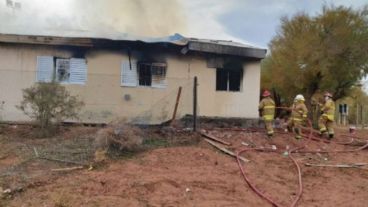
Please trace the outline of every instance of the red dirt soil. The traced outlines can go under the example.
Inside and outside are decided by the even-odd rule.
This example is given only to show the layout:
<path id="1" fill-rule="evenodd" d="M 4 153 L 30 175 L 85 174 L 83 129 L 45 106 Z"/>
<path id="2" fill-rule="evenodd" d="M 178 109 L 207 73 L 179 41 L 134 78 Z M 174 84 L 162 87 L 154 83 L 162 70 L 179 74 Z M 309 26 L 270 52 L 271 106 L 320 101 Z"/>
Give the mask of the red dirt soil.
<path id="1" fill-rule="evenodd" d="M 145 152 L 137 155 L 132 158 L 116 161 L 111 161 L 103 167 L 90 171 L 84 170 L 67 173 L 57 173 L 52 176 L 39 178 L 33 182 L 41 184 L 28 187 L 23 193 L 17 194 L 7 205 L 12 206 L 258 206 L 272 206 L 255 194 L 244 181 L 241 175 L 235 159 L 218 151 L 210 146 L 206 142 L 202 142 L 197 146 L 161 148 Z M 303 163 L 324 163 L 328 164 L 368 162 L 368 149 L 358 152 L 350 153 L 308 154 L 294 154 L 302 169 L 304 193 L 297 206 L 367 206 L 368 192 L 368 170 L 360 168 L 339 168 L 307 167 Z M 289 158 L 281 153 L 247 152 L 242 155 L 250 160 L 244 167 L 254 183 L 268 195 L 274 198 L 282 205 L 289 206 L 296 195 L 298 187 L 297 171 Z M 291 134 L 278 134 L 271 140 L 267 140 L 263 133 L 248 133 L 236 131 L 227 131 L 211 130 L 212 134 L 233 144 L 233 149 L 239 149 L 242 142 L 259 146 L 270 147 L 275 144 L 278 149 L 286 149 L 287 144 L 290 148 L 297 146 L 306 146 L 306 149 L 315 150 L 354 149 L 354 146 L 343 146 L 305 140 L 296 141 Z M 337 136 L 337 140 L 349 140 Z"/>

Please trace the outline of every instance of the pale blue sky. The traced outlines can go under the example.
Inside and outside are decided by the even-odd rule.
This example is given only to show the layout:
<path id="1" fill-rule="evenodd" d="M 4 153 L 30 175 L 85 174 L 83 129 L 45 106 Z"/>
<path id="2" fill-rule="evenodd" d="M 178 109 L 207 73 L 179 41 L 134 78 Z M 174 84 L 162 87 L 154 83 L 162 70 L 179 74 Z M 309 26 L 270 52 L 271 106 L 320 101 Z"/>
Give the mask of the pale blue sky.
<path id="1" fill-rule="evenodd" d="M 197 0 L 203 2 L 204 8 L 197 8 L 193 10 L 201 10 L 205 13 L 213 18 L 210 22 L 209 26 L 218 24 L 217 29 L 221 28 L 222 31 L 216 31 L 217 35 L 222 32 L 231 38 L 254 44 L 263 47 L 267 47 L 268 43 L 276 33 L 280 23 L 280 18 L 283 16 L 291 16 L 299 12 L 305 12 L 311 15 L 315 15 L 321 11 L 323 5 L 342 5 L 355 8 L 361 8 L 366 4 L 368 4 L 368 0 L 337 0 L 333 1 L 313 0 L 230 0 L 226 1 L 208 0 Z M 224 5 L 222 10 L 217 8 L 220 3 Z M 201 22 L 197 22 L 196 24 L 202 24 Z M 202 21 L 199 17 L 198 21 Z M 211 35 L 208 36 L 217 37 Z"/>

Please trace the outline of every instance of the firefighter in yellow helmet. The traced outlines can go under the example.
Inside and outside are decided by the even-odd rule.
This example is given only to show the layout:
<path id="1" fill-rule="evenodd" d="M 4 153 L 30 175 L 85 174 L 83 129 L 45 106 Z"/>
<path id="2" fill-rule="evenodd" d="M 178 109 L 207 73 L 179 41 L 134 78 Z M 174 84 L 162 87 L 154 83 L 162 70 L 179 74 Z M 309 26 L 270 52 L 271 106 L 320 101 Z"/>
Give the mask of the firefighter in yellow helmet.
<path id="1" fill-rule="evenodd" d="M 318 123 L 321 136 L 324 134 L 328 133 L 329 140 L 330 138 L 331 140 L 334 136 L 334 128 L 333 130 L 334 125 L 335 105 L 334 101 L 332 99 L 332 94 L 327 92 L 324 95 L 324 104 L 322 105 L 321 112 L 322 115 L 320 116 L 319 121 Z"/>
<path id="2" fill-rule="evenodd" d="M 288 121 L 288 128 L 291 132 L 291 128 L 293 130 L 296 135 L 295 136 L 296 139 L 300 139 L 302 138 L 301 133 L 301 127 L 303 124 L 303 123 L 307 118 L 308 110 L 304 102 L 305 102 L 305 99 L 303 95 L 299 94 L 295 97 L 294 102 L 291 108 L 291 116 Z"/>
<path id="3" fill-rule="evenodd" d="M 271 97 L 271 93 L 267 90 L 265 90 L 262 95 L 263 98 L 262 99 L 259 105 L 259 110 L 261 111 L 262 117 L 264 121 L 268 137 L 272 137 L 274 133 L 272 124 L 273 124 L 274 117 L 275 115 L 275 103 Z"/>

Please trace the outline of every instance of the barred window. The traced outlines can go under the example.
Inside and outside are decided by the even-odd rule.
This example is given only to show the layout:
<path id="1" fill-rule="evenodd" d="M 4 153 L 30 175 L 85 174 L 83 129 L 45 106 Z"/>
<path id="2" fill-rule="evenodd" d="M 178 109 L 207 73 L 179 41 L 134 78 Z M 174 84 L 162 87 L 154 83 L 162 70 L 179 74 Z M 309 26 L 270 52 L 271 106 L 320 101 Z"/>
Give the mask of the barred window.
<path id="1" fill-rule="evenodd" d="M 152 82 L 151 64 L 149 63 L 138 63 L 138 71 L 139 85 L 142 86 L 151 86 Z"/>
<path id="2" fill-rule="evenodd" d="M 149 86 L 159 88 L 165 88 L 166 86 L 166 71 L 167 67 L 166 63 L 159 63 L 143 62 L 139 62 L 138 65 L 138 81 L 140 86 Z"/>

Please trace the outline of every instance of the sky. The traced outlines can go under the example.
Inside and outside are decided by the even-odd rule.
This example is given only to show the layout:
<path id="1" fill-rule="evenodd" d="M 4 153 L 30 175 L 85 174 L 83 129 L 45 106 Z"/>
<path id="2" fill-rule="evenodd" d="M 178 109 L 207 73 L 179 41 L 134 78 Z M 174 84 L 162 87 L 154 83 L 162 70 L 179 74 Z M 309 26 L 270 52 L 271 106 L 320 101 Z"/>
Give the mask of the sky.
<path id="1" fill-rule="evenodd" d="M 342 5 L 355 8 L 360 8 L 368 4 L 368 0 L 46 0 L 0 0 L 0 32 L 24 33 L 37 34 L 52 31 L 57 34 L 66 34 L 70 32 L 79 33 L 77 32 L 97 33 L 103 37 L 113 33 L 127 33 L 142 36 L 166 36 L 179 33 L 185 36 L 202 38 L 232 40 L 260 47 L 267 48 L 269 42 L 276 33 L 280 23 L 280 18 L 284 16 L 292 16 L 299 12 L 305 12 L 311 15 L 319 14 L 323 5 Z M 21 6 L 16 7 L 16 3 Z"/>
<path id="2" fill-rule="evenodd" d="M 189 31 L 191 36 L 205 36 L 211 38 L 215 38 L 221 34 L 220 38 L 231 39 L 253 44 L 253 45 L 266 48 L 271 39 L 275 35 L 280 23 L 280 18 L 284 16 L 290 17 L 299 12 L 304 12 L 312 16 L 320 13 L 323 5 L 330 5 L 332 4 L 336 6 L 341 5 L 358 9 L 362 7 L 366 4 L 368 5 L 368 0 L 331 0 L 327 1 L 319 0 L 225 0 L 194 0 L 190 1 L 183 1 L 190 13 L 190 21 L 194 30 Z M 198 3 L 193 4 L 194 1 Z"/>

